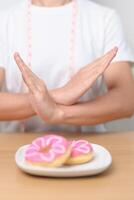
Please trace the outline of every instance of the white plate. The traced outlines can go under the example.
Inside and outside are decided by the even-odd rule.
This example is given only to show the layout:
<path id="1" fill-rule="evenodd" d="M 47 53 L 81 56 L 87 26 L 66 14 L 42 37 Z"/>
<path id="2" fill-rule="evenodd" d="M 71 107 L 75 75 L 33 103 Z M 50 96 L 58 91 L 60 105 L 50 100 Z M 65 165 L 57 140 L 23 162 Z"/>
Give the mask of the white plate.
<path id="1" fill-rule="evenodd" d="M 45 167 L 33 166 L 27 163 L 24 158 L 24 153 L 27 146 L 27 145 L 20 147 L 17 151 L 15 155 L 15 160 L 18 167 L 25 172 L 32 175 L 42 176 L 53 177 L 78 177 L 95 175 L 101 173 L 107 169 L 111 164 L 112 162 L 112 158 L 109 152 L 105 148 L 101 146 L 96 144 L 92 144 L 95 154 L 93 160 L 85 164 L 78 165 L 72 166 L 65 166 L 57 168 L 51 168 Z"/>

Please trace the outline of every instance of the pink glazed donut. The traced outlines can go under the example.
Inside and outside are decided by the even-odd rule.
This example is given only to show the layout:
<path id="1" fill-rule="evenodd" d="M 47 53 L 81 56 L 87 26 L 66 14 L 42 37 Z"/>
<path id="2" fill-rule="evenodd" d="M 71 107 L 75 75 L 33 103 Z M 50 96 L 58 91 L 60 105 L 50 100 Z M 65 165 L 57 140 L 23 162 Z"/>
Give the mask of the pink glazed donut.
<path id="1" fill-rule="evenodd" d="M 88 162 L 92 159 L 94 154 L 92 145 L 87 141 L 85 140 L 75 140 L 71 142 L 71 148 L 72 146 L 71 154 L 67 161 L 66 162 L 67 165 L 71 165 L 82 164 Z"/>
<path id="2" fill-rule="evenodd" d="M 71 146 L 70 144 L 64 137 L 56 135 L 45 135 L 45 136 L 35 139 L 27 148 L 25 152 L 25 156 L 24 157 L 27 163 L 28 162 L 30 164 L 39 166 L 50 167 L 57 167 L 62 166 L 69 157 L 71 153 Z"/>

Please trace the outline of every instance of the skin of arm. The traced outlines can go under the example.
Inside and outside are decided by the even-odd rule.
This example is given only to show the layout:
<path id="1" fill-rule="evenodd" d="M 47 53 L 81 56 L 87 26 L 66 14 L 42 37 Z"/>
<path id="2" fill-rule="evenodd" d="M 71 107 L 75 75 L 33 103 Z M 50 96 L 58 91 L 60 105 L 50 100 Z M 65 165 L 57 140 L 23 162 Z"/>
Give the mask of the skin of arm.
<path id="1" fill-rule="evenodd" d="M 134 82 L 131 71 L 129 62 L 120 62 L 112 63 L 109 68 L 105 71 L 104 76 L 108 88 L 108 92 L 104 95 L 93 100 L 92 102 L 88 102 L 78 103 L 74 105 L 68 106 L 60 105 L 56 105 L 50 97 L 49 92 L 45 85 L 40 84 L 40 80 L 38 80 L 38 77 L 34 75 L 32 71 L 28 68 L 19 56 L 20 55 L 16 55 L 16 60 L 20 69 L 22 73 L 23 78 L 28 87 L 32 97 L 31 103 L 39 116 L 48 123 L 53 124 L 62 124 L 85 125 L 94 125 L 106 122 L 117 119 L 125 118 L 133 116 L 134 110 Z"/>
<path id="2" fill-rule="evenodd" d="M 5 72 L 4 68 L 1 68 L 0 66 L 0 92 L 1 90 L 4 82 L 5 76 Z"/>
<path id="3" fill-rule="evenodd" d="M 50 98 L 48 99 L 48 103 L 52 102 L 51 98 L 55 101 L 54 106 L 55 108 L 55 103 L 67 105 L 71 105 L 77 102 L 77 101 L 92 85 L 100 74 L 102 74 L 104 71 L 109 65 L 111 61 L 115 56 L 117 52 L 117 48 L 114 48 L 114 49 L 92 63 L 85 66 L 79 71 L 74 76 L 65 86 L 49 91 Z M 18 120 L 25 119 L 37 114 L 30 103 L 29 98 L 30 100 L 29 94 L 23 94 L 4 93 L 0 93 L 0 98 L 1 102 L 0 109 L 0 121 L 14 120 Z M 4 69 L 0 67 L 0 74 L 1 86 L 4 80 Z M 44 82 L 37 77 L 35 81 L 43 86 L 43 92 L 44 90 Z M 52 103 L 49 110 L 52 110 L 53 106 L 53 103 Z M 30 73 L 35 76 L 31 71 Z M 79 81 L 81 78 L 81 82 Z M 43 104 L 43 108 L 44 110 L 44 106 Z M 82 82 L 83 84 L 80 83 Z"/>
<path id="4" fill-rule="evenodd" d="M 23 94 L 21 93 L 14 93 L 0 92 L 0 103 L 1 101 L 0 108 L 0 121 L 20 120 L 28 118 L 33 116 L 37 114 L 36 113 L 32 107 L 32 106 L 29 101 L 29 94 L 27 93 Z M 74 102 L 66 100 L 65 95 L 64 96 L 66 88 L 62 87 L 60 88 L 54 89 L 50 91 L 49 90 L 50 95 L 55 101 L 57 103 L 62 103 L 62 101 L 64 105 L 70 105 Z M 4 69 L 1 66 L 0 69 L 0 88 L 1 90 L 5 77 Z"/>
<path id="5" fill-rule="evenodd" d="M 59 119 L 59 122 L 65 124 L 86 125 L 94 125 L 107 122 L 113 120 L 124 118 L 128 118 L 132 116 L 134 113 L 134 82 L 130 68 L 130 63 L 126 62 L 118 62 L 111 64 L 112 66 L 107 69 L 104 75 L 105 79 L 108 89 L 108 93 L 103 96 L 97 98 L 93 101 L 74 105 L 70 106 L 62 106 L 60 107 L 63 112 L 61 119 Z"/>
<path id="6" fill-rule="evenodd" d="M 33 110 L 31 105 L 28 100 L 28 94 L 20 94 L 6 93 L 0 92 L 0 121 L 12 120 L 21 119 L 27 118 L 33 116 L 35 114 L 34 110 Z M 1 89 L 4 82 L 5 76 L 5 72 L 4 68 L 0 67 L 0 89 Z"/>
<path id="7" fill-rule="evenodd" d="M 130 64 L 126 62 L 118 62 L 112 64 L 105 72 L 105 80 L 107 84 L 108 88 L 108 93 L 101 97 L 99 97 L 92 102 L 80 103 L 70 106 L 58 105 L 58 109 L 56 109 L 56 117 L 52 118 L 45 118 L 46 122 L 54 124 L 56 123 L 61 124 L 59 123 L 65 124 L 88 125 L 93 125 L 113 120 L 120 118 L 129 117 L 133 114 L 134 108 L 134 83 L 130 69 Z M 36 113 L 32 107 L 30 103 L 28 94 L 5 94 L 3 93 L 1 97 L 3 97 L 3 102 L 2 100 L 4 106 L 0 107 L 3 108 L 3 113 L 5 113 L 5 120 L 8 116 L 9 120 L 14 118 L 21 119 L 32 116 Z M 6 107 L 5 101 L 7 98 L 9 102 L 15 102 L 14 104 L 10 103 Z M 4 112 L 8 107 L 8 113 Z M 47 106 L 49 108 L 50 101 Z M 1 119 L 4 119 L 3 115 Z M 17 97 L 17 102 L 15 101 Z"/>
<path id="8" fill-rule="evenodd" d="M 75 108 L 72 106 L 67 106 L 57 105 L 57 104 L 51 96 L 44 82 L 32 72 L 29 68 L 24 62 L 18 53 L 17 52 L 14 56 L 16 62 L 22 74 L 23 79 L 29 90 L 29 94 L 30 98 L 29 99 L 33 108 L 35 111 L 45 122 L 50 123 L 67 123 L 63 120 L 69 119 L 65 117 L 68 115 L 67 114 L 66 109 Z M 67 91 L 68 91 L 67 95 L 69 96 L 69 99 L 77 100 L 76 99 L 75 97 L 85 93 L 90 87 L 94 82 L 109 66 L 113 58 L 115 57 L 118 50 L 117 48 L 114 48 L 102 57 L 98 59 L 91 65 L 82 68 L 79 72 L 75 74 L 71 80 L 66 84 Z M 76 117 L 81 119 L 81 116 L 79 116 L 79 109 L 81 113 L 81 111 L 77 103 L 77 108 L 78 108 L 74 114 L 78 114 Z M 74 124 L 76 123 L 74 122 L 69 121 L 69 124 L 73 123 Z M 86 117 L 86 111 L 85 113 L 84 111 L 85 115 Z"/>

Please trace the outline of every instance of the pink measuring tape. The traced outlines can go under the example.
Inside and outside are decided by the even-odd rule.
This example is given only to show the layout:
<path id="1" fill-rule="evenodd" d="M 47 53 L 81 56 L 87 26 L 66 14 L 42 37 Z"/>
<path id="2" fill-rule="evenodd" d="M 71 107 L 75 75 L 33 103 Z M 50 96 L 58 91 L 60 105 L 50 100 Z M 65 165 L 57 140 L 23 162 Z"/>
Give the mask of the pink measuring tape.
<path id="1" fill-rule="evenodd" d="M 72 19 L 71 26 L 70 37 L 69 54 L 69 64 L 68 69 L 70 73 L 70 77 L 72 77 L 74 73 L 75 59 L 75 47 L 76 31 L 77 21 L 78 5 L 77 0 L 72 0 Z M 32 0 L 28 0 L 27 7 L 27 45 L 28 49 L 27 50 L 27 63 L 30 68 L 32 68 L 32 10 L 31 8 L 32 4 Z M 26 128 L 26 122 L 24 121 L 23 120 L 21 124 L 21 128 L 24 132 Z"/>

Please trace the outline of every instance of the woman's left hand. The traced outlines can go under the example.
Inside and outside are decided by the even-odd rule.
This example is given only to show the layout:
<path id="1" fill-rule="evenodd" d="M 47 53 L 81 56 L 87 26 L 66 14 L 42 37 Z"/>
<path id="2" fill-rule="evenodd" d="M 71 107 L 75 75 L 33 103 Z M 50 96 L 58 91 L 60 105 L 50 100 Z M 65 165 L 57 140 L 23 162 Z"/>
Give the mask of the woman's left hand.
<path id="1" fill-rule="evenodd" d="M 61 118 L 63 113 L 62 112 L 59 107 L 54 101 L 51 96 L 50 96 L 46 86 L 45 85 L 44 81 L 37 77 L 29 68 L 24 62 L 18 53 L 15 53 L 14 58 L 22 74 L 23 79 L 25 83 L 29 90 L 29 99 L 32 106 L 37 115 L 38 115 L 45 121 L 49 123 L 58 123 L 59 119 Z"/>

